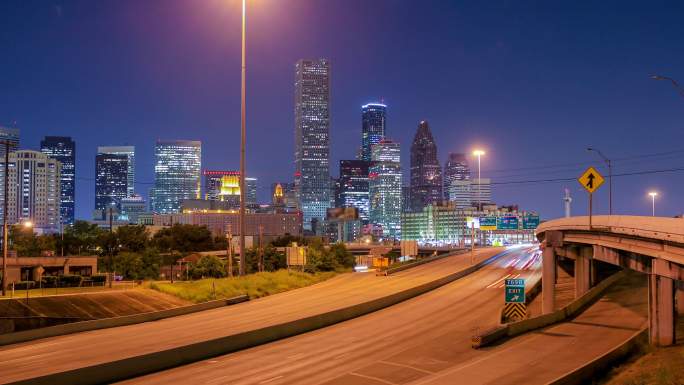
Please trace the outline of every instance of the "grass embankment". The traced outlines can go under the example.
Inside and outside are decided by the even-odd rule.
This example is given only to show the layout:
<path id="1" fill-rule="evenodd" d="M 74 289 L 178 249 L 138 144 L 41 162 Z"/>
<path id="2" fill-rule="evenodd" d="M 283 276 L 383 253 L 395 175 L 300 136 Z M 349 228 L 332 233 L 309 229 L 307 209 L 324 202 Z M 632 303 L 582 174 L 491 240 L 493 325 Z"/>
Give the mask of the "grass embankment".
<path id="1" fill-rule="evenodd" d="M 602 383 L 608 385 L 677 385 L 684 384 L 684 345 L 679 345 L 663 348 L 642 347 L 643 355 L 614 369 L 611 374 L 611 378 Z"/>
<path id="2" fill-rule="evenodd" d="M 241 295 L 247 295 L 252 299 L 274 294 L 311 285 L 331 278 L 339 273 L 333 272 L 322 272 L 313 274 L 283 270 L 273 272 L 265 272 L 252 274 L 241 277 L 211 279 L 205 279 L 194 281 L 169 283 L 165 282 L 151 282 L 150 288 L 197 303 L 218 299 L 230 298 Z"/>
<path id="3" fill-rule="evenodd" d="M 116 282 L 111 289 L 107 286 L 105 286 L 61 287 L 58 288 L 50 287 L 37 288 L 28 290 L 29 294 L 29 297 L 38 297 L 69 294 L 77 294 L 114 291 L 131 289 L 136 287 L 136 283 L 130 282 L 122 283 Z M 0 299 L 12 298 L 19 299 L 26 298 L 26 290 L 15 290 L 13 292 L 10 285 L 7 291 L 7 295 L 3 297 L 0 292 Z"/>

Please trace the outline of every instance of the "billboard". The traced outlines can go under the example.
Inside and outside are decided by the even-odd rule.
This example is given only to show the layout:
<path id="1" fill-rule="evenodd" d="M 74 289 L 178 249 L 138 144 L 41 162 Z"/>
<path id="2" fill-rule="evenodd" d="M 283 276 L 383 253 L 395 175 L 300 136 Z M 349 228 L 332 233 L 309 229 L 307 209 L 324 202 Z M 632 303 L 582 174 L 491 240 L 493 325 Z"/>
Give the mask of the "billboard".
<path id="1" fill-rule="evenodd" d="M 347 220 L 347 219 L 351 220 L 359 218 L 358 213 L 358 209 L 354 207 L 339 207 L 335 208 L 327 208 L 326 219 L 336 219 Z"/>
<path id="2" fill-rule="evenodd" d="M 497 217 L 480 217 L 480 230 L 497 230 Z"/>
<path id="3" fill-rule="evenodd" d="M 523 229 L 529 229 L 533 230 L 537 228 L 539 226 L 540 222 L 540 217 L 537 215 L 527 215 L 523 217 Z"/>
<path id="4" fill-rule="evenodd" d="M 496 223 L 496 230 L 518 230 L 519 226 L 519 221 L 517 216 L 504 216 L 502 217 L 498 217 Z"/>

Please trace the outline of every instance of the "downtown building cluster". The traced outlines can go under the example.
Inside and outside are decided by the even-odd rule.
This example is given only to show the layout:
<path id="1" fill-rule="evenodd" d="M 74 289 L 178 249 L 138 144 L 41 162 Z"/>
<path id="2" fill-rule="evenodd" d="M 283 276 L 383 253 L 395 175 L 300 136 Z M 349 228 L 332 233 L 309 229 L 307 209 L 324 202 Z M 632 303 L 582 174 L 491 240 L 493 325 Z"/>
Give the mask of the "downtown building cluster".
<path id="1" fill-rule="evenodd" d="M 328 59 L 301 59 L 295 65 L 294 94 L 294 178 L 271 183 L 271 202 L 260 204 L 257 200 L 257 178 L 245 177 L 248 236 L 268 228 L 271 235 L 297 234 L 325 236 L 332 241 L 357 241 L 364 237 L 388 241 L 406 239 L 427 242 L 449 242 L 465 239 L 467 218 L 503 211 L 492 204 L 490 179 L 473 178 L 465 153 L 450 153 L 444 166 L 440 164 L 436 142 L 427 120 L 419 121 L 410 149 L 409 183 L 403 184 L 401 145 L 388 134 L 388 106 L 382 102 L 367 103 L 360 108 L 360 144 L 355 157 L 340 160 L 338 178 L 332 177 L 330 160 L 331 100 L 331 65 Z M 210 170 L 202 168 L 202 143 L 197 140 L 157 140 L 154 149 L 154 183 L 148 191 L 148 202 L 136 188 L 136 147 L 127 145 L 98 146 L 95 158 L 95 198 L 92 220 L 103 226 L 129 223 L 164 226 L 180 223 L 207 225 L 216 235 L 238 233 L 237 217 L 240 200 L 240 172 L 228 169 Z M 40 145 L 40 151 L 19 150 L 19 130 L 2 128 L 0 135 L 9 142 L 10 166 L 10 224 L 31 220 L 35 227 L 50 232 L 74 222 L 76 173 L 76 144 L 70 137 L 46 136 Z M 449 218 L 446 230 L 435 230 L 435 216 Z M 449 236 L 435 236 L 446 231 Z"/>

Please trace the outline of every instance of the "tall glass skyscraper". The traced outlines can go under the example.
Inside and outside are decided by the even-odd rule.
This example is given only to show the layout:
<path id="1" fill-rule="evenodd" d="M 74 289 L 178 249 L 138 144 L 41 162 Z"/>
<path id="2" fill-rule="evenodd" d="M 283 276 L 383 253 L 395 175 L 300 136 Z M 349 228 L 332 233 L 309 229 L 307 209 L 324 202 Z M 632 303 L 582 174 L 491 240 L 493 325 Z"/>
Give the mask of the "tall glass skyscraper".
<path id="1" fill-rule="evenodd" d="M 2 142 L 0 145 L 0 161 L 4 163 L 5 157 L 5 149 L 6 147 L 4 142 L 7 141 L 9 142 L 9 151 L 10 153 L 18 150 L 20 142 L 20 130 L 16 128 L 11 128 L 0 126 L 0 141 Z"/>
<path id="2" fill-rule="evenodd" d="M 386 105 L 378 103 L 370 103 L 362 106 L 362 136 L 361 159 L 367 161 L 371 161 L 371 147 L 379 142 L 386 136 Z"/>
<path id="3" fill-rule="evenodd" d="M 237 209 L 240 204 L 240 190 L 239 183 L 240 171 L 204 170 L 204 195 L 206 200 L 215 200 L 227 202 L 228 205 Z M 246 205 L 253 205 L 257 203 L 257 178 L 245 177 L 246 190 Z"/>
<path id="4" fill-rule="evenodd" d="M 76 149 L 75 143 L 70 137 L 50 136 L 46 136 L 40 143 L 42 153 L 48 156 L 49 158 L 58 160 L 61 164 L 60 189 L 60 210 L 61 222 L 64 224 L 73 224 L 75 215 L 75 161 Z"/>
<path id="5" fill-rule="evenodd" d="M 106 218 L 107 210 L 113 206 L 118 206 L 123 198 L 127 198 L 128 174 L 128 156 L 124 154 L 114 154 L 102 153 L 96 155 L 96 170 L 95 193 L 95 218 L 102 219 Z"/>
<path id="6" fill-rule="evenodd" d="M 370 223 L 382 226 L 384 239 L 401 239 L 402 188 L 402 176 L 400 158 L 400 144 L 384 138 L 377 144 L 372 147 L 372 161 L 369 171 Z"/>
<path id="7" fill-rule="evenodd" d="M 302 59 L 297 62 L 295 77 L 295 184 L 299 202 L 299 206 L 303 214 L 303 225 L 305 230 L 311 230 L 311 220 L 315 218 L 321 221 L 325 218 L 326 212 L 330 205 L 330 184 L 329 154 L 330 108 L 330 62 L 325 59 L 316 59 L 312 60 Z"/>
<path id="8" fill-rule="evenodd" d="M 427 121 L 421 121 L 416 132 L 411 148 L 411 157 L 410 161 L 411 169 L 411 209 L 414 211 L 421 211 L 426 206 L 430 204 L 436 204 L 443 199 L 442 188 L 442 178 L 441 167 L 438 160 L 437 153 L 437 147 L 430 130 Z"/>
<path id="9" fill-rule="evenodd" d="M 359 217 L 363 222 L 368 222 L 369 218 L 369 178 L 368 180 L 370 162 L 362 160 L 341 160 L 339 174 L 339 202 L 341 207 L 354 207 L 358 209 Z"/>
<path id="10" fill-rule="evenodd" d="M 201 173 L 201 141 L 196 141 L 178 140 L 174 141 L 157 141 L 155 149 L 155 186 L 153 191 L 152 202 L 153 211 L 157 213 L 176 213 L 180 211 L 182 201 L 188 199 L 200 199 Z"/>
<path id="11" fill-rule="evenodd" d="M 128 158 L 127 181 L 127 185 L 126 189 L 127 193 L 127 197 L 132 197 L 135 192 L 135 146 L 98 146 L 98 154 L 105 154 L 124 155 Z"/>

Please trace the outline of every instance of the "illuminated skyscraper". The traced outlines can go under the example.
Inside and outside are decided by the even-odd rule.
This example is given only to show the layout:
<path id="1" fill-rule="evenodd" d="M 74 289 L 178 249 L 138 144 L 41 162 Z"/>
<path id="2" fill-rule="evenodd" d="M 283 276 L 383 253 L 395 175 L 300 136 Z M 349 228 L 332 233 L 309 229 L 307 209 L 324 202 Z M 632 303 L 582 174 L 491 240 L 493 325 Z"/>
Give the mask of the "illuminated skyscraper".
<path id="1" fill-rule="evenodd" d="M 442 188 L 442 178 L 441 167 L 438 160 L 437 153 L 437 147 L 430 130 L 427 121 L 421 121 L 416 132 L 411 148 L 411 158 L 410 162 L 411 168 L 411 209 L 414 211 L 420 211 L 426 206 L 430 204 L 437 204 L 443 199 Z"/>
<path id="2" fill-rule="evenodd" d="M 174 141 L 157 141 L 155 149 L 155 185 L 152 197 L 152 203 L 153 211 L 157 213 L 175 213 L 180 211 L 182 201 L 188 199 L 200 199 L 201 171 L 201 141 L 174 140 Z"/>
<path id="3" fill-rule="evenodd" d="M 330 205 L 330 195 L 329 142 L 330 120 L 330 62 L 325 59 L 308 60 L 304 59 L 298 61 L 296 65 L 295 88 L 295 184 L 299 202 L 299 206 L 303 213 L 303 222 L 305 230 L 311 230 L 311 220 L 315 218 L 322 222 Z"/>
<path id="4" fill-rule="evenodd" d="M 341 160 L 340 163 L 339 193 L 340 207 L 353 207 L 358 209 L 359 218 L 366 223 L 369 219 L 369 178 L 368 180 L 370 162 L 362 160 Z"/>
<path id="5" fill-rule="evenodd" d="M 135 192 L 135 146 L 99 146 L 97 153 L 102 154 L 125 155 L 127 158 L 127 174 L 126 197 L 132 197 Z"/>
<path id="6" fill-rule="evenodd" d="M 226 202 L 228 206 L 238 209 L 240 201 L 239 171 L 227 171 L 203 170 L 204 180 L 204 196 L 206 200 L 216 200 Z M 246 205 L 252 205 L 256 204 L 257 184 L 257 178 L 245 177 L 246 190 Z"/>
<path id="7" fill-rule="evenodd" d="M 0 126 L 0 141 L 3 141 L 0 145 L 0 161 L 4 163 L 5 157 L 5 149 L 6 147 L 4 142 L 7 141 L 9 142 L 9 152 L 11 153 L 19 149 L 20 139 L 20 130 L 16 128 L 11 128 Z"/>
<path id="8" fill-rule="evenodd" d="M 393 239 L 401 239 L 402 188 L 402 178 L 400 158 L 400 144 L 384 138 L 377 144 L 372 147 L 372 161 L 369 171 L 370 223 L 382 226 L 384 238 Z"/>
<path id="9" fill-rule="evenodd" d="M 94 217 L 97 219 L 105 219 L 108 209 L 118 205 L 122 199 L 127 197 L 128 175 L 128 156 L 124 154 L 109 154 L 105 153 L 96 155 L 96 170 L 95 193 L 95 213 Z"/>
<path id="10" fill-rule="evenodd" d="M 75 143 L 70 137 L 46 136 L 41 142 L 41 152 L 47 155 L 49 158 L 58 160 L 61 164 L 60 189 L 60 212 L 62 224 L 73 224 L 75 212 Z"/>
<path id="11" fill-rule="evenodd" d="M 386 136 L 386 105 L 378 103 L 370 103 L 362 106 L 362 136 L 361 159 L 367 161 L 371 161 L 371 147 L 379 142 Z"/>
<path id="12" fill-rule="evenodd" d="M 47 155 L 40 152 L 27 150 L 21 150 L 9 153 L 8 174 L 8 224 L 27 222 L 32 222 L 34 229 L 45 232 L 59 232 L 60 210 L 60 173 L 61 163 L 55 159 L 50 159 Z M 0 163 L 0 179 L 4 179 L 4 158 Z"/>

